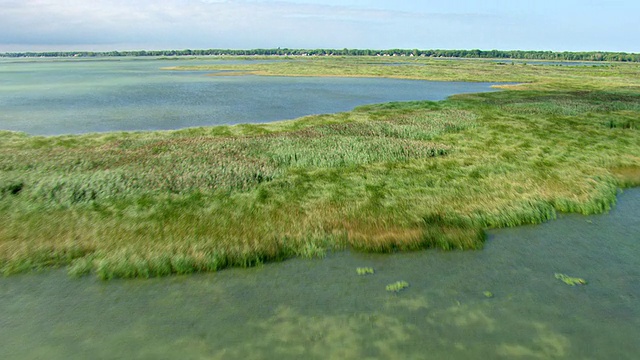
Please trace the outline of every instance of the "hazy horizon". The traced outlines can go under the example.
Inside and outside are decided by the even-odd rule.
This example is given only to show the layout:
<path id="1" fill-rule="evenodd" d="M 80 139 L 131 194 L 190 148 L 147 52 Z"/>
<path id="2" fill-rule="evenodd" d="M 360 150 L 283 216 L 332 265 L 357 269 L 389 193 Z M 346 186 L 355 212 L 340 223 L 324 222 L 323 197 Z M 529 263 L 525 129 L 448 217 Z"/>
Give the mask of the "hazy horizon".
<path id="1" fill-rule="evenodd" d="M 583 0 L 552 1 L 548 0 L 509 2 L 502 0 L 470 1 L 457 0 L 418 2 L 406 0 L 385 1 L 343 0 L 167 0 L 163 1 L 141 0 L 133 2 L 121 0 L 0 0 L 0 52 L 49 51 L 109 51 L 187 49 L 254 49 L 259 48 L 326 49 L 444 49 L 575 51 L 640 52 L 640 29 L 637 25 L 637 15 L 640 11 L 640 3 L 628 0 L 595 1 Z"/>
<path id="2" fill-rule="evenodd" d="M 146 51 L 150 52 L 155 51 L 183 51 L 187 50 L 196 51 L 219 50 L 241 51 L 264 50 L 270 50 L 277 49 L 297 51 L 298 50 L 343 50 L 340 48 L 312 48 L 308 47 L 300 48 L 283 47 L 263 48 L 235 48 L 230 47 L 226 48 L 135 48 L 125 49 L 117 48 L 100 50 L 92 49 L 67 49 L 63 48 L 59 49 L 0 51 L 0 54 L 42 53 L 55 52 L 62 53 L 82 53 L 86 52 L 91 53 L 99 53 L 120 52 L 125 53 L 129 52 Z M 562 50 L 532 49 L 522 50 L 524 49 L 500 49 L 456 48 L 401 48 L 397 47 L 389 48 L 356 48 L 346 48 L 349 50 L 368 50 L 384 52 L 392 50 L 400 50 L 407 51 L 416 49 L 420 51 L 467 51 L 471 50 L 490 51 L 501 51 L 505 52 L 514 51 L 530 51 L 534 52 L 541 51 L 550 51 L 556 53 L 561 53 L 565 52 L 570 53 L 614 53 L 639 54 L 640 52 L 618 51 L 586 50 L 574 50 L 576 51 Z M 195 56 L 220 56 L 218 55 L 196 55 Z M 278 55 L 260 55 L 263 56 L 280 56 Z M 178 56 L 189 56 L 191 55 L 180 55 Z"/>

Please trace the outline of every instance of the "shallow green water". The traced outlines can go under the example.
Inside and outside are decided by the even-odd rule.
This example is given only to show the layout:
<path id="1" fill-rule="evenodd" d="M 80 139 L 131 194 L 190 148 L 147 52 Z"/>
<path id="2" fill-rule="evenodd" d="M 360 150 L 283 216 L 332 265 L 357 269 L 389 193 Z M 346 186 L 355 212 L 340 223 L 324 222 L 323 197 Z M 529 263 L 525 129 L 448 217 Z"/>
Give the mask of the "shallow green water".
<path id="1" fill-rule="evenodd" d="M 162 130 L 211 125 L 265 122 L 301 117 L 306 115 L 347 111 L 359 105 L 396 101 L 425 100 L 441 100 L 451 95 L 461 93 L 494 91 L 489 83 L 436 82 L 390 79 L 235 76 L 230 77 L 206 76 L 210 72 L 168 71 L 160 68 L 181 65 L 199 65 L 237 63 L 243 61 L 201 60 L 158 60 L 150 59 L 58 60 L 44 59 L 28 60 L 0 59 L 0 129 L 19 131 L 40 135 L 68 134 L 126 130 Z M 250 64 L 257 61 L 246 60 Z"/>
<path id="2" fill-rule="evenodd" d="M 250 269 L 231 269 L 212 274 L 156 279 L 101 282 L 91 277 L 70 280 L 62 270 L 0 278 L 0 359 L 114 359 L 119 358 L 174 359 L 388 358 L 417 359 L 519 358 L 526 359 L 637 359 L 640 347 L 640 189 L 625 190 L 611 214 L 587 217 L 569 214 L 546 224 L 491 231 L 485 250 L 464 252 L 426 251 L 388 255 L 337 252 L 317 260 L 294 259 Z M 553 277 L 556 272 L 587 279 L 586 286 L 569 286 Z M 399 280 L 407 281 L 411 286 L 396 294 L 385 291 L 385 286 Z M 356 267 L 373 267 L 375 275 L 358 276 Z"/>

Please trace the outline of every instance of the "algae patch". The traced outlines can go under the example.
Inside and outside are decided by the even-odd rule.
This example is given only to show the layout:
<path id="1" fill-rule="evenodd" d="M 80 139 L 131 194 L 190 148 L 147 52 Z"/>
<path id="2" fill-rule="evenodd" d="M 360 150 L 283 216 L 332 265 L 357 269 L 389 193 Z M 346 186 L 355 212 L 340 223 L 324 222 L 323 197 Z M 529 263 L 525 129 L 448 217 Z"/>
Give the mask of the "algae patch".
<path id="1" fill-rule="evenodd" d="M 571 277 L 567 275 L 559 273 L 555 273 L 555 278 L 559 280 L 560 280 L 566 284 L 571 286 L 580 285 L 585 285 L 588 283 L 584 279 L 576 277 Z"/>
<path id="2" fill-rule="evenodd" d="M 374 269 L 370 267 L 358 267 L 356 270 L 357 274 L 360 275 L 369 275 L 374 274 Z"/>
<path id="3" fill-rule="evenodd" d="M 408 287 L 409 285 L 409 283 L 405 281 L 397 281 L 396 283 L 390 284 L 386 286 L 386 290 L 390 292 L 394 292 L 396 293 Z"/>

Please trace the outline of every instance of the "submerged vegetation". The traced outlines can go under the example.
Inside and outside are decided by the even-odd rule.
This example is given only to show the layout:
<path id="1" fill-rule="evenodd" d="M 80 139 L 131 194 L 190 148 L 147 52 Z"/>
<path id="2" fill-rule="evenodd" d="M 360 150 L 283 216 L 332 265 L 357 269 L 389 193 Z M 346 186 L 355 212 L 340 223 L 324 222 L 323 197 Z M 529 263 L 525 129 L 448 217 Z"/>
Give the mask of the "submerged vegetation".
<path id="1" fill-rule="evenodd" d="M 579 285 L 585 285 L 588 283 L 584 279 L 576 277 L 572 277 L 564 274 L 559 273 L 555 273 L 555 278 L 563 282 L 568 285 L 572 286 Z"/>
<path id="2" fill-rule="evenodd" d="M 374 274 L 374 269 L 370 267 L 359 267 L 356 269 L 356 273 L 359 275 L 370 275 Z"/>
<path id="3" fill-rule="evenodd" d="M 406 281 L 397 281 L 397 282 L 390 284 L 386 286 L 386 291 L 397 293 L 406 288 L 410 286 L 409 285 Z"/>
<path id="4" fill-rule="evenodd" d="M 270 75 L 382 76 L 424 79 L 528 82 L 497 93 L 459 95 L 442 102 L 410 102 L 363 106 L 346 113 L 311 116 L 287 122 L 188 129 L 162 132 L 92 134 L 72 136 L 40 137 L 0 131 L 0 270 L 7 274 L 67 264 L 71 275 L 94 273 L 101 278 L 158 276 L 216 270 L 230 266 L 249 266 L 295 256 L 321 256 L 329 249 L 349 248 L 381 252 L 429 248 L 452 249 L 481 249 L 487 228 L 539 223 L 555 217 L 557 211 L 592 214 L 610 210 L 619 187 L 640 186 L 640 66 L 624 63 L 610 67 L 548 67 L 524 65 L 504 66 L 496 63 L 435 61 L 403 66 L 386 66 L 367 58 L 321 59 L 226 67 L 230 69 Z"/>

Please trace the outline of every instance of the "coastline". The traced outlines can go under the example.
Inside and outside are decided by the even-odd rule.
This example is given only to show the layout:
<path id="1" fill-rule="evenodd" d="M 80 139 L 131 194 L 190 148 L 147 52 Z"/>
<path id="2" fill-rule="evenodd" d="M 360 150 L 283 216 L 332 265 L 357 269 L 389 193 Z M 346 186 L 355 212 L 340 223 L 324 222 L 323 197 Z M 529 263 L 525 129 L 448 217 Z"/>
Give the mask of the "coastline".
<path id="1" fill-rule="evenodd" d="M 422 101 L 361 106 L 349 112 L 310 116 L 291 121 L 158 132 L 92 134 L 46 138 L 4 133 L 0 140 L 3 172 L 0 181 L 0 264 L 5 275 L 55 266 L 68 266 L 71 275 L 96 274 L 101 278 L 162 276 L 248 266 L 298 256 L 306 257 L 323 256 L 327 250 L 345 248 L 378 252 L 389 252 L 427 248 L 474 249 L 483 247 L 484 229 L 542 222 L 554 218 L 558 212 L 601 213 L 612 208 L 618 188 L 640 186 L 640 147 L 635 115 L 640 112 L 640 94 L 618 87 L 620 81 L 632 86 L 634 79 L 589 77 L 606 69 L 570 69 L 584 78 L 546 82 L 547 76 L 518 90 L 458 95 L 439 102 Z M 577 83 L 589 84 L 589 92 L 576 87 Z"/>

